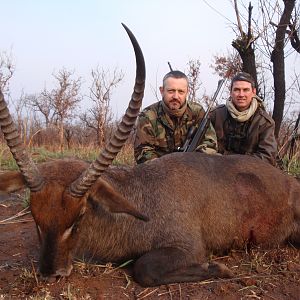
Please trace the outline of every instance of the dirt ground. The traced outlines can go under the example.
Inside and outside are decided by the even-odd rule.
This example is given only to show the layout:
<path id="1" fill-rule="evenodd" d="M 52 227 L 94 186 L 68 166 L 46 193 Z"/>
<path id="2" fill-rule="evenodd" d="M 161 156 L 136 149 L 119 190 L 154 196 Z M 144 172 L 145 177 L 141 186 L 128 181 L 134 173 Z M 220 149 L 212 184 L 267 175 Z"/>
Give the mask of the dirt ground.
<path id="1" fill-rule="evenodd" d="M 73 272 L 69 278 L 64 278 L 51 283 L 42 282 L 36 273 L 38 258 L 38 241 L 34 222 L 28 210 L 23 211 L 25 205 L 18 195 L 11 197 L 0 195 L 0 299 L 146 299 L 261 299 L 294 300 L 300 300 L 300 250 L 292 247 L 279 248 L 270 250 L 252 249 L 249 254 L 244 251 L 232 251 L 228 256 L 220 258 L 211 257 L 225 263 L 233 270 L 235 278 L 227 280 L 215 279 L 194 283 L 165 285 L 153 288 L 144 288 L 135 283 L 130 275 L 130 265 L 123 269 L 111 264 L 103 265 L 93 265 L 87 264 L 82 261 L 76 261 Z"/>

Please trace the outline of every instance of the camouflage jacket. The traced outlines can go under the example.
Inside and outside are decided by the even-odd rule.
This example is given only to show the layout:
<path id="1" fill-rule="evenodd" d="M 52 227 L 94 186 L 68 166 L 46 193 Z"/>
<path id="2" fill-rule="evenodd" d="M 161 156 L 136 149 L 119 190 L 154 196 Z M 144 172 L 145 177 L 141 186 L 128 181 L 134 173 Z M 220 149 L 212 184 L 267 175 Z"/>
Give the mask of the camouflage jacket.
<path id="1" fill-rule="evenodd" d="M 184 144 L 189 129 L 193 126 L 197 126 L 203 117 L 205 113 L 201 105 L 197 103 L 188 103 L 186 111 L 181 118 L 176 118 L 172 117 L 163 110 L 162 102 L 160 101 L 146 108 L 140 113 L 137 125 L 136 135 L 134 145 L 134 153 L 137 163 L 141 163 L 177 151 Z M 205 153 L 213 154 L 217 152 L 216 135 L 212 126 L 210 125 L 206 133 L 204 140 L 201 145 L 198 146 L 196 151 L 207 152 Z"/>
<path id="2" fill-rule="evenodd" d="M 277 143 L 274 134 L 275 122 L 268 114 L 263 107 L 260 106 L 249 120 L 245 122 L 238 122 L 232 118 L 225 105 L 220 105 L 211 112 L 211 121 L 216 131 L 218 142 L 218 151 L 222 154 L 245 154 L 257 157 L 273 165 L 276 163 L 277 147 Z"/>

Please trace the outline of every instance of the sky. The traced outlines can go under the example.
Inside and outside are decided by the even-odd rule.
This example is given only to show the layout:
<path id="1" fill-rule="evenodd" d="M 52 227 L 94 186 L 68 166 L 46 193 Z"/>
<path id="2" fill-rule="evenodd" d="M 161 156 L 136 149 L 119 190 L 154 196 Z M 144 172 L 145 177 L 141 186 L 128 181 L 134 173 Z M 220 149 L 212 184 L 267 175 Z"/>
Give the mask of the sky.
<path id="1" fill-rule="evenodd" d="M 235 18 L 233 7 L 230 0 L 126 0 L 47 0 L 3 0 L 1 4 L 0 49 L 1 53 L 5 52 L 10 54 L 16 69 L 10 84 L 12 99 L 19 97 L 22 91 L 27 94 L 41 92 L 45 87 L 49 89 L 53 88 L 55 81 L 52 74 L 64 68 L 74 71 L 74 78 L 82 77 L 83 81 L 83 90 L 88 88 L 91 81 L 91 70 L 97 66 L 113 71 L 116 67 L 124 73 L 124 78 L 113 92 L 111 104 L 115 116 L 121 117 L 126 108 L 132 92 L 135 75 L 135 64 L 134 53 L 126 33 L 120 23 L 125 23 L 135 35 L 141 47 L 145 57 L 147 78 L 143 107 L 156 101 L 154 91 L 158 89 L 163 75 L 169 71 L 167 61 L 171 62 L 173 69 L 179 69 L 183 71 L 187 70 L 187 62 L 191 59 L 199 59 L 201 63 L 201 73 L 202 89 L 208 94 L 212 94 L 216 88 L 218 79 L 211 67 L 215 55 L 226 54 L 232 50 L 231 43 L 235 36 L 233 29 Z M 89 104 L 85 103 L 80 110 L 84 110 Z"/>

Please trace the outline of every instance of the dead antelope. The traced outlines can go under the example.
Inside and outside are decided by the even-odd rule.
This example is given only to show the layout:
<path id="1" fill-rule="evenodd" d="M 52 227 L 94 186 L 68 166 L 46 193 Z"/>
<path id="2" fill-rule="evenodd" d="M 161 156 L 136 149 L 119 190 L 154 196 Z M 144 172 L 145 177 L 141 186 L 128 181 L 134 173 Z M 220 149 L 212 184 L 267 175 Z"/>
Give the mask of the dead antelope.
<path id="1" fill-rule="evenodd" d="M 139 110 L 144 91 L 145 71 L 142 53 L 132 33 L 127 29 L 135 50 L 137 63 L 137 72 L 134 93 L 127 111 L 112 140 L 94 163 L 90 165 L 78 160 L 60 160 L 34 165 L 23 148 L 20 138 L 12 121 L 2 94 L 0 100 L 0 125 L 9 146 L 20 168 L 20 172 L 7 172 L 0 175 L 0 191 L 10 192 L 26 185 L 31 189 L 31 211 L 36 223 L 41 245 L 39 271 L 45 277 L 68 276 L 72 269 L 72 258 L 76 255 L 84 254 L 102 261 L 122 261 L 132 258 L 136 259 L 133 272 L 135 280 L 144 286 L 153 286 L 178 282 L 197 281 L 213 277 L 227 277 L 232 275 L 230 270 L 224 265 L 216 262 L 206 262 L 206 256 L 212 252 L 219 253 L 232 247 L 243 248 L 248 242 L 270 247 L 289 241 L 295 244 L 300 244 L 300 184 L 293 178 L 258 159 L 245 156 L 212 156 L 196 153 L 176 153 L 133 167 L 108 167 L 121 148 L 133 125 Z"/>

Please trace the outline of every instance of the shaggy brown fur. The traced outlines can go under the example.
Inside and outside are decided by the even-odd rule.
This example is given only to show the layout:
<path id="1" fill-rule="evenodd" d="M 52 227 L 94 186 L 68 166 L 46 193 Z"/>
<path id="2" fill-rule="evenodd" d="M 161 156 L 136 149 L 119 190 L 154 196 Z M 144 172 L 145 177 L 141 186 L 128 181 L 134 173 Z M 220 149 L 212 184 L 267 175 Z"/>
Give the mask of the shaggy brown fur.
<path id="1" fill-rule="evenodd" d="M 243 248 L 249 242 L 271 247 L 285 242 L 300 243 L 300 185 L 297 180 L 260 160 L 246 156 L 212 156 L 196 153 L 176 153 L 133 167 L 111 167 L 96 182 L 86 195 L 80 199 L 71 197 L 68 191 L 68 185 L 78 177 L 87 166 L 83 161 L 63 160 L 40 164 L 38 168 L 46 181 L 41 191 L 31 194 L 31 209 L 38 228 L 41 244 L 40 273 L 45 276 L 66 276 L 70 274 L 74 252 L 91 256 L 95 259 L 105 261 L 120 261 L 130 258 L 137 258 L 134 268 L 135 280 L 145 287 L 175 282 L 196 281 L 212 277 L 227 277 L 232 274 L 226 266 L 216 263 L 206 263 L 206 256 L 212 252 L 221 252 L 232 247 Z M 1 191 L 9 191 L 23 185 L 20 174 L 16 172 L 8 172 L 0 175 Z"/>

